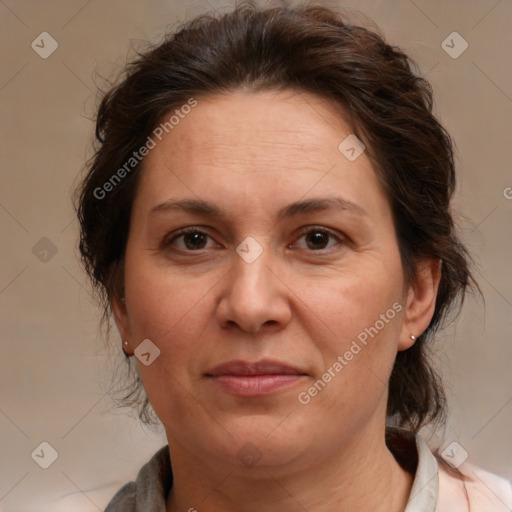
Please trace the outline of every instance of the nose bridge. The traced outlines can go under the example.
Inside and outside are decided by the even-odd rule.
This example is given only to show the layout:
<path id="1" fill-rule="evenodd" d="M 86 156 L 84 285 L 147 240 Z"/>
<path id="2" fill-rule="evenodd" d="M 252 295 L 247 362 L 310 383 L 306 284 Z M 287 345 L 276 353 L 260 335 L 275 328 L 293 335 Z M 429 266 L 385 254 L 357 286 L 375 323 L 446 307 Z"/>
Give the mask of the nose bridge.
<path id="1" fill-rule="evenodd" d="M 240 287 L 246 286 L 254 292 L 254 288 L 258 288 L 267 284 L 269 270 L 268 267 L 271 263 L 272 256 L 270 248 L 268 246 L 268 237 L 266 241 L 263 237 L 258 237 L 258 241 L 253 237 L 246 237 L 239 245 L 236 249 L 236 256 L 233 265 L 233 278 Z"/>
<path id="2" fill-rule="evenodd" d="M 229 278 L 229 283 L 219 306 L 219 319 L 223 325 L 237 324 L 241 329 L 250 332 L 256 332 L 265 324 L 284 323 L 289 320 L 289 309 L 284 299 L 281 295 L 282 290 L 278 278 L 271 269 L 275 265 L 273 253 L 268 246 L 268 238 L 260 237 L 258 241 L 245 239 L 236 249 Z"/>

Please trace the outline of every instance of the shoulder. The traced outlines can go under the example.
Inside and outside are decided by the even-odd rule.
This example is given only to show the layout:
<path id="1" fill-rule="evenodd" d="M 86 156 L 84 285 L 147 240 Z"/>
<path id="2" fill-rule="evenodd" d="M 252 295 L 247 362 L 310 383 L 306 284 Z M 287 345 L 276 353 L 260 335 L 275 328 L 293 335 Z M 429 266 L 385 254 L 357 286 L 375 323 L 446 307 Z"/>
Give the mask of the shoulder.
<path id="1" fill-rule="evenodd" d="M 468 463 L 464 463 L 459 469 L 460 476 L 440 465 L 439 470 L 439 491 L 436 512 L 510 512 L 512 508 L 512 484 L 505 479 Z"/>

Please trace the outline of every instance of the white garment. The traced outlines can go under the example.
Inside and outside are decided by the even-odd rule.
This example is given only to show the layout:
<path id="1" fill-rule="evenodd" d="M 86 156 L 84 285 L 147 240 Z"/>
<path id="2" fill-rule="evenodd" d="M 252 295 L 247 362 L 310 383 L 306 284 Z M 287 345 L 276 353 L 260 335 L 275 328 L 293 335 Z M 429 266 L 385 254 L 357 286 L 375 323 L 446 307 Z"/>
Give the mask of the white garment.
<path id="1" fill-rule="evenodd" d="M 408 503 L 405 512 L 512 512 L 512 484 L 504 479 L 467 463 L 462 464 L 458 469 L 463 474 L 459 477 L 440 465 L 422 437 L 411 433 L 406 433 L 410 436 L 415 438 L 418 455 L 418 464 Z"/>

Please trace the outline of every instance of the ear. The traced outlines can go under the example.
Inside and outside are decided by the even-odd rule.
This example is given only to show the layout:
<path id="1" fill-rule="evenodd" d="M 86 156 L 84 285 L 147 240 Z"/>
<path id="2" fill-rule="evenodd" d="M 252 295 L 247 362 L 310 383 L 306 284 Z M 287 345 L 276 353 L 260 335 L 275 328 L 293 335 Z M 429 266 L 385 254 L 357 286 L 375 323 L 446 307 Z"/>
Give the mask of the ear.
<path id="1" fill-rule="evenodd" d="M 124 284 L 124 266 L 122 263 L 119 267 L 111 270 L 110 279 L 109 279 L 113 289 L 109 295 L 109 299 L 116 326 L 122 340 L 124 341 L 128 341 L 128 346 L 123 347 L 129 350 L 131 347 L 131 331 L 128 313 L 125 299 Z"/>
<path id="2" fill-rule="evenodd" d="M 428 258 L 417 263 L 417 275 L 416 279 L 409 287 L 406 293 L 406 303 L 402 326 L 397 350 L 402 351 L 408 349 L 415 343 L 411 336 L 412 334 L 416 339 L 426 330 L 433 316 L 435 309 L 437 293 L 441 276 L 441 260 L 434 258 Z"/>
<path id="3" fill-rule="evenodd" d="M 125 299 L 120 297 L 116 293 L 112 293 L 110 297 L 110 302 L 115 322 L 120 335 L 121 339 L 128 341 L 129 345 L 131 340 L 131 331 L 130 327 Z"/>

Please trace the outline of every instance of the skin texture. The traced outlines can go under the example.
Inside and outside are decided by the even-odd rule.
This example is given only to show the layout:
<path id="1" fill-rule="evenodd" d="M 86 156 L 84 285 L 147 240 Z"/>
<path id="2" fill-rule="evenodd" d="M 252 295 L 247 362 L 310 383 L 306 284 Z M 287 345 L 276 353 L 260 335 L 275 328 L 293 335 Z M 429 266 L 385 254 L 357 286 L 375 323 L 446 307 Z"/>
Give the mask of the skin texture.
<path id="1" fill-rule="evenodd" d="M 365 152 L 351 163 L 337 148 L 352 131 L 334 104 L 309 93 L 290 91 L 256 93 L 237 91 L 221 96 L 198 98 L 198 105 L 147 155 L 133 208 L 125 261 L 125 301 L 111 297 L 117 326 L 131 353 L 145 339 L 150 339 L 162 353 L 149 367 L 137 362 L 145 390 L 168 435 L 175 484 L 167 502 L 168 511 L 186 510 L 217 511 L 313 510 L 317 512 L 358 510 L 399 511 L 405 507 L 413 477 L 402 470 L 384 444 L 387 384 L 396 352 L 412 346 L 411 334 L 419 335 L 426 329 L 433 314 L 440 269 L 435 261 L 419 262 L 419 277 L 413 285 L 405 284 L 390 206 Z M 257 361 L 267 357 L 299 368 L 304 374 L 293 386 L 266 397 L 239 397 L 228 393 L 204 374 L 215 365 L 237 359 Z M 306 406 L 297 401 L 298 394 L 309 389 L 349 348 L 360 332 L 372 326 L 396 303 L 403 307 Z M 337 196 L 356 205 L 363 213 L 344 208 L 312 211 L 279 220 L 277 211 L 295 201 Z M 155 206 L 178 198 L 211 201 L 226 213 L 224 218 L 163 208 L 151 213 Z M 250 264 L 235 249 L 250 235 L 264 251 Z M 195 235 L 175 238 L 177 229 L 194 226 L 205 236 Z M 241 460 L 240 451 L 261 457 L 250 467 Z M 328 230 L 333 236 L 317 235 L 318 227 Z"/>

